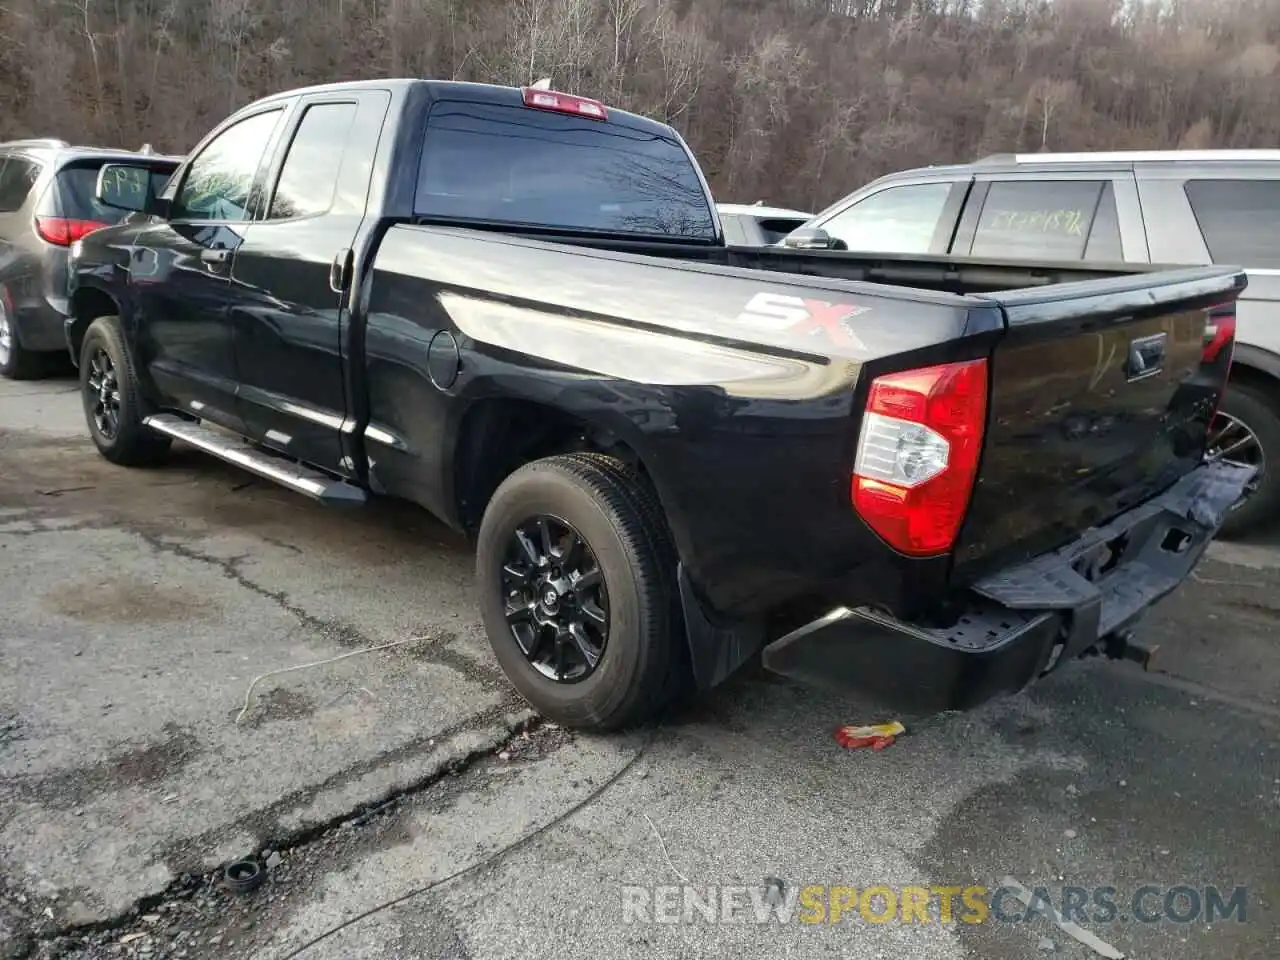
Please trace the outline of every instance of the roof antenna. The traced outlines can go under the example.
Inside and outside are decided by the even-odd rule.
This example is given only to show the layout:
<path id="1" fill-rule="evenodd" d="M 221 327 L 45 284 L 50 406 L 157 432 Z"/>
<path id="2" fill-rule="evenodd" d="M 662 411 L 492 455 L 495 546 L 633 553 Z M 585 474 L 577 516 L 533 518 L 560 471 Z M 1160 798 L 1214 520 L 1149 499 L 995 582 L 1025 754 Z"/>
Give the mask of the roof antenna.
<path id="1" fill-rule="evenodd" d="M 531 84 L 530 89 L 547 91 L 551 90 L 551 78 L 542 78 Z"/>
<path id="2" fill-rule="evenodd" d="M 141 155 L 151 155 L 154 151 L 152 145 L 149 143 L 144 143 L 138 151 Z"/>

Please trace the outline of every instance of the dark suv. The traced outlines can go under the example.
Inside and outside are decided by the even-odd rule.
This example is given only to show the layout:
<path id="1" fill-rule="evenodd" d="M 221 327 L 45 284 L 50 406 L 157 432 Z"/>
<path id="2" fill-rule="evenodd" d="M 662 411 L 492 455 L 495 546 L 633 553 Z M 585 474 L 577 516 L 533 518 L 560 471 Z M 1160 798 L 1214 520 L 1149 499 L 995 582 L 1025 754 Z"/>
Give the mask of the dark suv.
<path id="1" fill-rule="evenodd" d="M 971 164 L 913 169 L 880 178 L 834 204 L 791 233 L 782 243 L 793 248 L 830 248 L 905 254 L 937 254 L 1044 261 L 1109 261 L 1245 266 L 1250 284 L 1239 302 L 1232 380 L 1216 422 L 1213 449 L 1218 455 L 1259 466 L 1253 487 L 1222 528 L 1225 537 L 1251 531 L 1280 517 L 1280 150 L 1207 150 L 1099 153 L 995 155 Z"/>
<path id="2" fill-rule="evenodd" d="M 178 165 L 178 158 L 116 150 L 76 147 L 57 140 L 25 140 L 0 144 L 0 376 L 16 379 L 34 378 L 49 369 L 48 358 L 66 355 L 63 318 L 66 307 L 67 251 L 74 242 L 92 230 L 119 222 L 125 214 L 99 204 L 94 197 L 99 170 L 107 162 L 145 162 L 161 185 Z"/>

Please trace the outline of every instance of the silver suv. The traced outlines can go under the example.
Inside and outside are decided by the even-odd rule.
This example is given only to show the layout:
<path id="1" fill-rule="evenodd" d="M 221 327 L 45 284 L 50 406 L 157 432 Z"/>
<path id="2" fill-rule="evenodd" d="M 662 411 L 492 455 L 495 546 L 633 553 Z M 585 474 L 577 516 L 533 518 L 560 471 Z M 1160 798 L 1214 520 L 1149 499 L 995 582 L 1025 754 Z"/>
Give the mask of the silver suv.
<path id="1" fill-rule="evenodd" d="M 1216 422 L 1212 444 L 1216 454 L 1260 466 L 1254 486 L 1223 527 L 1223 536 L 1237 536 L 1273 522 L 1280 514 L 1280 149 L 995 155 L 971 164 L 913 169 L 880 178 L 830 206 L 782 241 L 788 247 L 845 249 L 884 253 L 937 254 L 1040 261 L 1147 262 L 1169 264 L 1226 264 L 1246 267 L 1250 285 L 1239 302 L 1232 380 Z"/>
<path id="2" fill-rule="evenodd" d="M 154 170 L 153 185 L 158 190 L 177 166 L 178 158 L 133 152 L 71 146 L 59 140 L 24 140 L 0 144 L 0 376 L 15 379 L 34 379 L 50 369 L 49 359 L 67 355 L 63 319 L 66 308 L 66 258 L 71 244 L 92 230 L 118 222 L 125 213 L 102 206 L 94 198 L 99 169 L 108 162 L 145 162 Z"/>

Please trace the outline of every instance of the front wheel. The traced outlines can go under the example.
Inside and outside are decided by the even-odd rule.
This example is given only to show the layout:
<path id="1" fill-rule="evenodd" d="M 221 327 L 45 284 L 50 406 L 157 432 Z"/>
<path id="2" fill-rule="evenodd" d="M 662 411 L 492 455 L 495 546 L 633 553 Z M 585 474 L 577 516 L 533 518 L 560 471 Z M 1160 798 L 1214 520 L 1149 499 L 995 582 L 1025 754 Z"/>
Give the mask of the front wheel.
<path id="1" fill-rule="evenodd" d="M 619 460 L 592 455 L 566 455 L 540 460 L 520 468 L 503 482 L 486 508 L 479 531 L 476 563 L 483 621 L 497 659 L 514 686 L 541 714 L 566 726 L 592 730 L 617 729 L 649 718 L 680 688 L 679 621 L 674 584 L 674 558 L 646 479 Z"/>
<path id="2" fill-rule="evenodd" d="M 87 329 L 82 345 L 79 366 L 82 401 L 91 438 L 102 455 L 114 463 L 130 466 L 153 464 L 163 458 L 170 446 L 169 438 L 156 433 L 144 425 L 143 420 L 147 413 L 145 402 L 141 395 L 132 363 L 121 335 L 118 318 L 110 316 L 97 318 Z"/>

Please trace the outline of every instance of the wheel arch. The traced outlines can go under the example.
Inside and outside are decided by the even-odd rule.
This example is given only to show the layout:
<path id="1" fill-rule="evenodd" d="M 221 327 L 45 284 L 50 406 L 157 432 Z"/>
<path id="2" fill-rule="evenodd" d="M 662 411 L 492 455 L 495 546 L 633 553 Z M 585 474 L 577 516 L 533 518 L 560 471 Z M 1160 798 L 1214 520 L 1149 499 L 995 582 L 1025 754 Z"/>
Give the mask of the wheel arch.
<path id="1" fill-rule="evenodd" d="M 1230 379 L 1252 386 L 1264 392 L 1280 407 L 1280 356 L 1268 350 L 1248 344 L 1237 344 L 1233 353 Z"/>
<path id="2" fill-rule="evenodd" d="M 67 326 L 67 343 L 73 364 L 79 366 L 80 354 L 85 334 L 92 321 L 102 316 L 119 315 L 120 305 L 114 296 L 95 286 L 81 286 L 76 289 L 71 298 L 69 305 L 70 317 Z"/>
<path id="3" fill-rule="evenodd" d="M 616 428 L 562 408 L 533 399 L 495 397 L 478 400 L 469 405 L 458 424 L 453 445 L 452 504 L 462 529 L 470 534 L 477 529 L 485 508 L 493 494 L 504 479 L 525 464 L 544 457 L 577 452 L 605 453 L 631 463 L 653 482 L 645 460 L 634 444 L 620 435 Z"/>
<path id="4" fill-rule="evenodd" d="M 763 622 L 725 620 L 708 607 L 692 575 L 691 550 L 679 501 L 667 485 L 660 458 L 647 442 L 645 432 L 624 416 L 613 418 L 584 416 L 532 399 L 485 399 L 472 404 L 460 421 L 453 450 L 452 500 L 461 529 L 473 536 L 490 498 L 504 479 L 525 463 L 544 457 L 573 452 L 595 452 L 617 457 L 633 465 L 652 486 L 672 538 L 677 560 L 672 587 L 678 598 L 695 681 L 702 690 L 717 686 L 764 644 Z"/>

